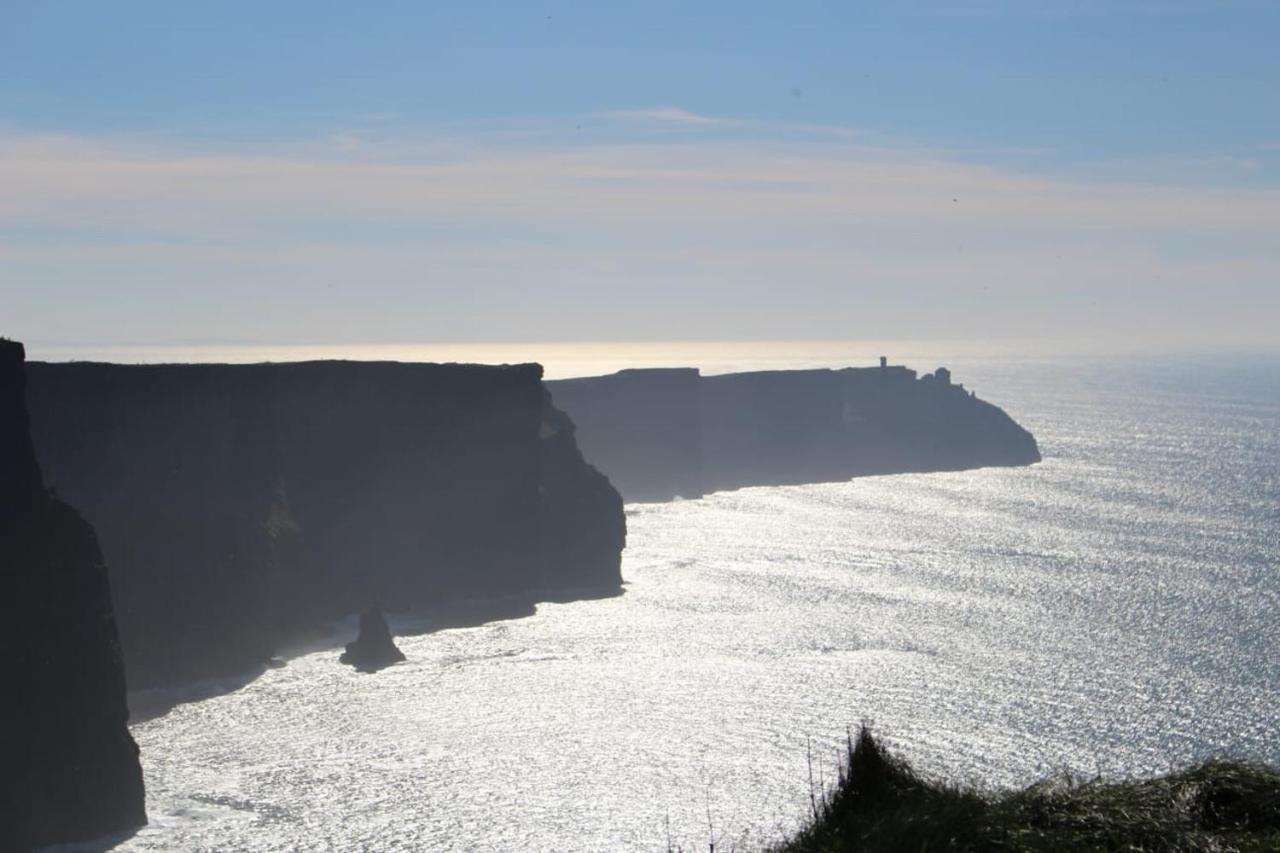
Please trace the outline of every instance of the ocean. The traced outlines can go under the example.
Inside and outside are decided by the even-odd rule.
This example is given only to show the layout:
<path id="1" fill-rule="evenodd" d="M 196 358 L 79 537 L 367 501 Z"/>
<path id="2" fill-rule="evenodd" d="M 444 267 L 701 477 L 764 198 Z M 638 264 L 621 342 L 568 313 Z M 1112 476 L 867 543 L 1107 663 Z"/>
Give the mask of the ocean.
<path id="1" fill-rule="evenodd" d="M 874 477 L 830 484 L 744 489 L 687 501 L 629 505 L 624 594 L 604 599 L 542 605 L 529 617 L 397 638 L 408 661 L 370 676 L 338 664 L 334 647 L 297 656 L 247 683 L 131 726 L 142 750 L 151 823 L 117 850 L 584 850 L 749 849 L 777 839 L 804 820 L 812 787 L 830 783 L 847 733 L 866 723 L 926 776 L 993 786 L 1021 785 L 1054 773 L 1117 778 L 1157 773 L 1214 755 L 1280 762 L 1280 358 L 1134 355 L 1117 358 L 918 350 L 892 359 L 926 371 L 942 364 L 1037 435 L 1045 461 L 1033 467 Z M 804 347 L 727 351 L 710 344 L 702 353 L 548 360 L 551 377 L 689 359 L 710 371 L 870 363 L 875 350 Z M 336 626 L 335 642 L 350 638 L 354 623 Z M 400 632 L 421 627 L 392 619 Z"/>

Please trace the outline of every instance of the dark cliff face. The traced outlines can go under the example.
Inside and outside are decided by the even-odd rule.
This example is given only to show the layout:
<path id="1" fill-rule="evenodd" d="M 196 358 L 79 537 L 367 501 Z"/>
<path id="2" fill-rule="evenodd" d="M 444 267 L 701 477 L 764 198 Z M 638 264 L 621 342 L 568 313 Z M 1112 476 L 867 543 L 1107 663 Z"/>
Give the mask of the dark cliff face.
<path id="1" fill-rule="evenodd" d="M 579 425 L 580 441 L 588 456 L 615 482 L 628 500 L 662 499 L 747 486 L 834 481 L 872 474 L 953 470 L 986 466 L 1031 464 L 1040 458 L 1034 438 L 998 408 L 951 384 L 948 375 L 917 377 L 915 372 L 899 366 L 861 369 L 774 371 L 699 377 L 696 371 L 638 370 L 603 377 L 547 382 L 557 401 Z M 699 489 L 687 485 L 696 478 Z"/>
<path id="2" fill-rule="evenodd" d="M 541 369 L 535 365 L 497 368 L 453 365 L 331 362 L 276 366 L 275 418 L 279 441 L 278 462 L 292 517 L 302 531 L 308 564 L 338 591 L 335 601 L 362 604 L 370 593 L 389 603 L 420 603 L 461 597 L 520 592 L 531 588 L 538 571 L 538 431 L 541 418 Z"/>
<path id="3" fill-rule="evenodd" d="M 45 491 L 30 439 L 24 393 L 23 349 L 20 344 L 0 340 L 0 652 L 5 674 L 0 689 L 0 849 L 21 849 L 61 841 L 87 840 L 145 824 L 142 776 L 136 746 L 126 727 L 125 683 L 106 570 L 93 529 L 74 510 Z"/>
<path id="4" fill-rule="evenodd" d="M 621 584 L 621 552 L 625 546 L 626 530 L 622 495 L 601 472 L 584 461 L 575 439 L 575 427 L 571 419 L 553 405 L 549 393 L 543 389 L 540 431 L 540 485 L 539 524 L 543 587 L 551 587 L 561 583 L 581 589 L 613 589 Z"/>
<path id="5" fill-rule="evenodd" d="M 391 363 L 317 362 L 273 365 L 178 365 L 32 364 L 29 394 L 37 450 L 51 482 L 96 525 L 115 575 L 117 608 L 132 687 L 179 683 L 204 676 L 237 672 L 263 661 L 288 638 L 377 598 L 398 609 L 495 596 L 535 595 L 547 588 L 588 587 L 617 590 L 620 539 L 602 532 L 623 524 L 620 498 L 575 450 L 543 436 L 546 417 L 539 365 L 496 367 Z"/>

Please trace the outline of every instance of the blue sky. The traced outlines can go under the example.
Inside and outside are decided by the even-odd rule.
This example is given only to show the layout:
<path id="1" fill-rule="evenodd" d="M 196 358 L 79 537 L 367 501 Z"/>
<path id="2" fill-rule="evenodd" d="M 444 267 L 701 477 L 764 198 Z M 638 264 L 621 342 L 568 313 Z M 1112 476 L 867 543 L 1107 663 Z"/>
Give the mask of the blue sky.
<path id="1" fill-rule="evenodd" d="M 0 0 L 0 328 L 10 336 L 61 343 L 263 342 L 895 337 L 1071 337 L 1184 345 L 1267 344 L 1280 310 L 1280 4 L 1235 2 L 569 3 L 77 3 Z"/>

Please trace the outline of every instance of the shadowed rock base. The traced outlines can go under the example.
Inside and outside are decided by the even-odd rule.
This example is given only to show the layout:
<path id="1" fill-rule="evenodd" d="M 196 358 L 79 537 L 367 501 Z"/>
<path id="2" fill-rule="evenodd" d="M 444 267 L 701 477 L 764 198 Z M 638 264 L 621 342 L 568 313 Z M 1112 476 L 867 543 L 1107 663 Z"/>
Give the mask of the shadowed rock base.
<path id="1" fill-rule="evenodd" d="M 405 656 L 394 644 L 390 630 L 380 607 L 374 606 L 363 612 L 360 617 L 359 634 L 354 642 L 346 644 L 345 651 L 339 658 L 339 662 L 353 665 L 358 670 L 371 672 L 404 660 Z"/>

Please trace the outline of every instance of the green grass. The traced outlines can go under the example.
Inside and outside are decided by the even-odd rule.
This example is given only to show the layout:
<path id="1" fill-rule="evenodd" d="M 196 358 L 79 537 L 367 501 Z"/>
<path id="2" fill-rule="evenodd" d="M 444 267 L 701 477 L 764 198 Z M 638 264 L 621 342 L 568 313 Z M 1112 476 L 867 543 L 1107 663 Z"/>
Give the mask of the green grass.
<path id="1" fill-rule="evenodd" d="M 1215 760 L 1192 769 L 1144 781 L 1078 783 L 1066 778 L 1049 780 L 1015 792 L 989 793 L 927 781 L 916 775 L 904 762 L 887 752 L 865 727 L 850 741 L 836 785 L 814 802 L 812 821 L 796 836 L 775 848 L 776 853 L 838 853 L 842 851 L 1191 851 L 1280 851 L 1280 773 L 1266 767 Z"/>

